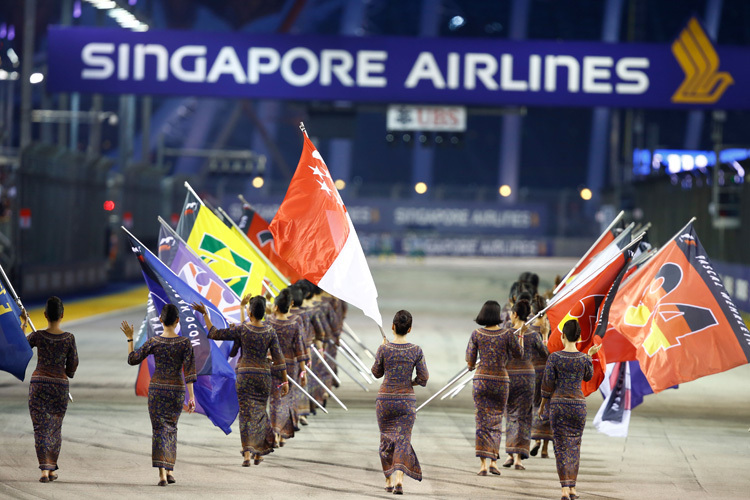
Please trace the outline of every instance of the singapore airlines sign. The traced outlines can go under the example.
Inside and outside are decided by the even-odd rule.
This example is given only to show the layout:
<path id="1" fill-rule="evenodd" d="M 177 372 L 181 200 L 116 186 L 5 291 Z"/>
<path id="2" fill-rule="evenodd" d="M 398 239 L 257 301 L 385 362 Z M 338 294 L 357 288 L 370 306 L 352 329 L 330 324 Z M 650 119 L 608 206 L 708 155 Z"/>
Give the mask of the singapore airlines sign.
<path id="1" fill-rule="evenodd" d="M 304 100 L 347 100 L 360 102 L 440 103 L 485 106 L 508 105 L 651 107 L 750 107 L 749 94 L 736 90 L 742 80 L 750 80 L 745 62 L 750 51 L 732 47 L 722 51 L 721 65 L 732 69 L 720 71 L 720 57 L 697 21 L 693 19 L 671 47 L 648 44 L 611 44 L 587 42 L 510 41 L 479 39 L 434 39 L 387 37 L 333 37 L 156 31 L 138 33 L 121 30 L 77 28 L 54 28 L 50 29 L 48 89 L 55 91 L 210 96 Z"/>

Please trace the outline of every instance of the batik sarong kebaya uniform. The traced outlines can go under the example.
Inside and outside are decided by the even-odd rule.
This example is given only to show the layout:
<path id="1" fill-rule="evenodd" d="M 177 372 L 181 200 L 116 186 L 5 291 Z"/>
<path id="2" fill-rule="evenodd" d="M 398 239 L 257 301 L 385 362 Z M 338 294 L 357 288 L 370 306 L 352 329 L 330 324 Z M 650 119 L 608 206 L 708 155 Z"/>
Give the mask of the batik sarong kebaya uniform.
<path id="1" fill-rule="evenodd" d="M 310 350 L 314 340 L 314 329 L 311 322 L 311 312 L 310 308 L 300 307 L 290 309 L 291 314 L 300 324 L 302 331 L 301 335 L 305 351 L 305 361 L 307 366 L 311 365 L 311 356 L 315 355 Z M 295 391 L 293 398 L 295 401 L 299 416 L 306 416 L 310 414 L 311 401 L 299 391 Z M 309 374 L 306 376 L 308 380 L 307 389 L 309 393 L 311 389 L 311 384 Z"/>
<path id="2" fill-rule="evenodd" d="M 266 410 L 266 406 L 270 396 L 272 384 L 271 366 L 267 357 L 269 350 L 275 367 L 279 368 L 281 380 L 285 379 L 286 363 L 274 330 L 267 323 L 259 327 L 246 323 L 223 329 L 211 328 L 208 337 L 214 340 L 229 340 L 241 343 L 241 356 L 236 367 L 237 378 L 236 387 L 239 405 L 239 419 L 242 448 L 242 453 L 248 452 L 252 454 L 265 455 L 272 452 L 275 438 L 272 426 Z"/>
<path id="3" fill-rule="evenodd" d="M 31 348 L 36 347 L 38 359 L 36 368 L 31 377 L 29 388 L 29 410 L 33 426 L 36 452 L 40 469 L 53 471 L 58 469 L 57 462 L 61 446 L 61 426 L 67 409 L 69 398 L 69 378 L 73 377 L 79 364 L 74 336 L 70 333 L 54 334 L 41 330 L 30 333 L 27 338 Z"/>
<path id="4" fill-rule="evenodd" d="M 513 330 L 495 330 L 480 328 L 473 331 L 467 346 L 466 361 L 470 370 L 477 369 L 473 379 L 473 397 L 475 408 L 476 434 L 475 448 L 476 456 L 494 460 L 498 460 L 502 429 L 502 418 L 505 411 L 508 397 L 509 379 L 506 369 L 506 364 L 513 355 L 522 355 L 522 348 Z"/>
<path id="5" fill-rule="evenodd" d="M 331 336 L 330 332 L 331 328 L 326 316 L 326 309 L 330 307 L 327 303 L 319 302 L 310 307 L 310 321 L 313 328 L 314 336 L 314 343 L 311 347 L 313 350 L 318 344 L 324 347 L 328 340 Z M 313 371 L 329 390 L 333 385 L 333 377 L 319 357 L 311 351 L 311 367 Z M 311 378 L 310 381 L 310 393 L 322 406 L 328 396 L 326 391 L 318 382 Z M 326 355 L 319 353 L 324 357 Z"/>
<path id="6" fill-rule="evenodd" d="M 186 337 L 167 337 L 155 336 L 148 340 L 137 350 L 130 353 L 127 360 L 130 365 L 139 365 L 149 355 L 153 355 L 155 368 L 148 388 L 148 407 L 152 428 L 152 466 L 173 470 L 176 459 L 177 433 L 177 423 L 183 408 L 185 397 L 185 383 L 196 382 L 196 373 L 194 355 L 190 340 Z"/>
<path id="7" fill-rule="evenodd" d="M 514 355 L 506 366 L 510 381 L 506 414 L 506 445 L 505 452 L 509 455 L 517 453 L 523 459 L 529 458 L 533 402 L 536 374 L 531 360 L 533 355 L 546 356 L 548 352 L 537 329 L 530 327 L 524 336 L 524 348 L 521 356 Z"/>
<path id="8" fill-rule="evenodd" d="M 548 355 L 548 351 L 544 354 L 538 351 L 533 351 L 531 360 L 535 373 L 535 384 L 532 411 L 532 417 L 531 440 L 553 440 L 549 419 L 543 420 L 538 416 L 538 412 L 541 402 L 541 388 L 544 371 Z M 532 326 L 536 331 L 540 330 L 538 326 Z"/>
<path id="9" fill-rule="evenodd" d="M 286 396 L 281 396 L 281 385 L 283 381 L 283 373 L 280 366 L 273 365 L 272 370 L 273 375 L 271 393 L 270 411 L 273 430 L 283 438 L 288 439 L 294 437 L 295 431 L 299 431 L 298 420 L 298 414 L 294 398 L 294 393 L 299 392 L 297 388 L 290 385 L 289 392 Z M 280 347 L 285 359 L 287 376 L 299 383 L 299 363 L 306 361 L 306 355 L 301 335 L 301 329 L 299 321 L 295 318 L 291 317 L 285 320 L 274 317 L 270 317 L 267 322 L 274 330 L 278 339 Z"/>
<path id="10" fill-rule="evenodd" d="M 593 367 L 592 358 L 585 353 L 558 351 L 549 355 L 545 369 L 542 385 L 541 395 L 550 401 L 545 407 L 548 413 L 553 436 L 555 457 L 559 479 L 562 487 L 575 487 L 580 461 L 580 447 L 587 414 L 586 403 L 581 386 L 582 381 L 589 381 L 593 375 Z"/>
<path id="11" fill-rule="evenodd" d="M 379 347 L 375 356 L 375 361 L 371 371 L 375 378 L 385 377 L 376 400 L 376 413 L 380 434 L 379 453 L 384 474 L 387 479 L 397 470 L 416 480 L 421 481 L 422 477 L 421 467 L 411 444 L 411 434 L 416 417 L 414 385 L 425 386 L 429 377 L 427 366 L 421 348 L 413 343 L 400 344 L 388 343 Z M 416 368 L 416 376 L 412 381 L 412 374 Z"/>

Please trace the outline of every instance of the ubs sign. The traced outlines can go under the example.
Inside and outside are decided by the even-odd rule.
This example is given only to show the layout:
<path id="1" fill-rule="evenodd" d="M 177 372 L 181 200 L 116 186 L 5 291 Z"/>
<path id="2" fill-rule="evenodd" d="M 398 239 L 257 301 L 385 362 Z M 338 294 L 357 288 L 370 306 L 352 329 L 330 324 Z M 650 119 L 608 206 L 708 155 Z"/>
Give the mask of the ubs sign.
<path id="1" fill-rule="evenodd" d="M 693 18 L 671 46 L 651 44 L 616 44 L 588 42 L 520 41 L 464 39 L 434 39 L 387 37 L 334 37 L 228 33 L 200 33 L 173 31 L 132 32 L 124 30 L 84 28 L 51 28 L 49 38 L 49 90 L 64 91 L 316 100 L 347 100 L 362 102 L 436 103 L 474 105 L 610 106 L 672 108 L 750 108 L 750 93 L 740 90 L 750 84 L 749 49 L 734 47 L 714 48 L 698 22 Z"/>

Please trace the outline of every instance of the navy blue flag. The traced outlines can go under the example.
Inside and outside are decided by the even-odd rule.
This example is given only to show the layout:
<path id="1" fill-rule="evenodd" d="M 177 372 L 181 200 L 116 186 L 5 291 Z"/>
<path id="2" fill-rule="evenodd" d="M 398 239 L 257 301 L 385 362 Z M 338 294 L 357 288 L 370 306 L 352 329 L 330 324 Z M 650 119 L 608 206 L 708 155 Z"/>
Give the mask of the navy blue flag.
<path id="1" fill-rule="evenodd" d="M 205 415 L 228 435 L 231 431 L 230 427 L 237 415 L 239 408 L 235 386 L 235 373 L 214 341 L 208 339 L 206 328 L 201 315 L 196 315 L 191 306 L 193 302 L 204 303 L 212 323 L 218 328 L 227 328 L 227 323 L 220 311 L 182 280 L 132 235 L 126 231 L 131 245 L 131 249 L 138 259 L 150 294 L 149 304 L 157 315 L 165 303 L 178 306 L 180 318 L 177 334 L 190 338 L 195 356 L 198 379 L 194 386 L 196 401 L 196 411 Z M 153 334 L 161 334 L 159 328 L 153 328 Z"/>
<path id="2" fill-rule="evenodd" d="M 25 376 L 25 372 L 32 355 L 32 350 L 21 327 L 20 310 L 4 284 L 0 279 L 0 370 L 7 371 L 23 382 Z"/>

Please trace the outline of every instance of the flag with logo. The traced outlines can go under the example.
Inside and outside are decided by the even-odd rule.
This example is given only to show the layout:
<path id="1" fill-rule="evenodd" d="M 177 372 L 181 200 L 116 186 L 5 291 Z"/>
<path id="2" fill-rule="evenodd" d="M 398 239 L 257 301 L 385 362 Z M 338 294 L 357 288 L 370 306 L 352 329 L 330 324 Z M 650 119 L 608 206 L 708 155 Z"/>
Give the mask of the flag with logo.
<path id="1" fill-rule="evenodd" d="M 262 293 L 262 284 L 266 265 L 248 250 L 247 245 L 222 222 L 215 215 L 192 191 L 188 191 L 176 232 L 199 256 L 240 298 L 247 294 L 256 295 Z"/>
<path id="2" fill-rule="evenodd" d="M 194 386 L 197 412 L 205 414 L 217 426 L 227 434 L 231 432 L 230 427 L 237 415 L 239 409 L 235 386 L 235 373 L 214 341 L 208 339 L 207 331 L 201 315 L 196 315 L 191 306 L 194 301 L 204 303 L 213 324 L 218 328 L 224 328 L 228 326 L 220 311 L 212 304 L 204 301 L 202 296 L 183 281 L 131 234 L 125 230 L 130 241 L 131 249 L 139 261 L 149 292 L 150 298 L 147 319 L 151 327 L 146 330 L 154 335 L 160 335 L 163 329 L 161 322 L 157 326 L 152 317 L 157 317 L 164 305 L 171 303 L 178 307 L 180 319 L 177 331 L 179 335 L 189 337 L 194 351 L 198 379 Z M 142 364 L 138 375 L 142 375 L 147 368 Z M 153 373 L 152 369 L 147 364 L 149 375 Z"/>
<path id="3" fill-rule="evenodd" d="M 13 375 L 20 380 L 24 380 L 27 367 L 33 353 L 22 327 L 20 317 L 21 311 L 1 278 L 0 281 L 0 369 Z"/>
<path id="4" fill-rule="evenodd" d="M 269 228 L 269 224 L 250 204 L 243 201 L 242 215 L 237 225 L 239 228 L 250 240 L 286 278 L 291 282 L 296 282 L 301 278 L 293 268 L 287 264 L 276 251 L 272 233 Z"/>
<path id="5" fill-rule="evenodd" d="M 382 327 L 382 320 L 377 302 L 377 291 L 363 251 L 350 217 L 322 157 L 305 132 L 302 153 L 296 170 L 283 201 L 270 226 L 279 255 L 302 276 L 338 298 L 356 306 Z"/>
<path id="6" fill-rule="evenodd" d="M 635 346 L 638 360 L 653 390 L 658 392 L 674 385 L 726 370 L 747 363 L 750 358 L 750 331 L 711 263 L 695 232 L 691 222 L 653 257 L 621 287 L 611 317 L 612 325 Z"/>
<path id="7" fill-rule="evenodd" d="M 619 333 L 610 321 L 607 328 L 605 337 L 603 335 L 602 348 L 608 363 L 612 363 L 636 360 L 636 350 L 632 343 Z M 622 280 L 621 286 L 628 282 L 632 275 L 639 269 L 652 257 L 657 253 L 656 249 L 649 249 L 638 253 L 636 252 Z"/>
<path id="8" fill-rule="evenodd" d="M 608 315 L 619 285 L 630 261 L 632 253 L 627 249 L 622 250 L 612 243 L 618 252 L 607 262 L 600 263 L 597 258 L 588 265 L 596 268 L 582 270 L 579 276 L 588 276 L 587 280 L 565 288 L 553 298 L 546 312 L 551 329 L 547 346 L 550 352 L 563 350 L 562 333 L 563 327 L 568 320 L 576 319 L 581 327 L 581 337 L 576 346 L 580 352 L 586 352 L 594 344 L 601 344 L 608 324 Z M 606 369 L 606 355 L 601 349 L 594 357 L 594 374 L 591 380 L 582 382 L 583 395 L 588 395 L 597 390 L 603 380 Z"/>

